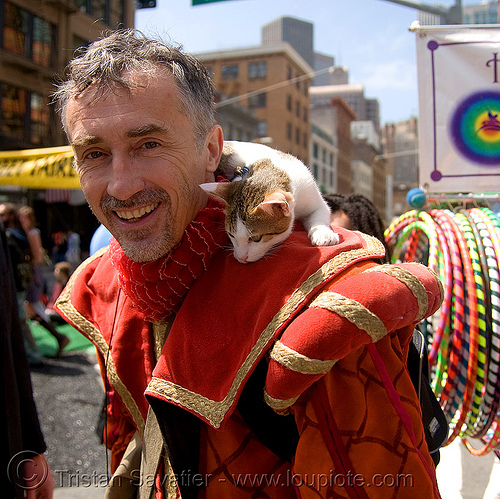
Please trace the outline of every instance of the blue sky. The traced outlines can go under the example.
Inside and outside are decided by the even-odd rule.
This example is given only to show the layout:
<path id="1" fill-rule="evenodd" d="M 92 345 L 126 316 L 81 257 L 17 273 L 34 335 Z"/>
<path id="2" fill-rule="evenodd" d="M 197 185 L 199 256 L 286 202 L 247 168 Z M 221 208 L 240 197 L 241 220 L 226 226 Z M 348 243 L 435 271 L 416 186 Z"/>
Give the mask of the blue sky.
<path id="1" fill-rule="evenodd" d="M 261 27 L 271 21 L 283 16 L 294 17 L 314 23 L 314 50 L 334 56 L 336 65 L 346 66 L 349 70 L 350 83 L 361 83 L 365 85 L 365 97 L 379 99 L 382 124 L 408 119 L 411 115 L 418 115 L 417 77 L 415 35 L 407 29 L 419 16 L 415 10 L 384 0 L 233 0 L 193 7 L 190 0 L 157 0 L 157 7 L 153 9 L 143 9 L 136 12 L 136 27 L 147 34 L 168 41 L 182 44 L 184 49 L 192 53 L 259 45 L 261 41 Z M 441 5 L 452 6 L 455 0 L 439 0 Z M 480 0 L 464 0 L 462 5 L 480 3 Z M 423 0 L 423 3 L 434 4 L 433 0 Z"/>

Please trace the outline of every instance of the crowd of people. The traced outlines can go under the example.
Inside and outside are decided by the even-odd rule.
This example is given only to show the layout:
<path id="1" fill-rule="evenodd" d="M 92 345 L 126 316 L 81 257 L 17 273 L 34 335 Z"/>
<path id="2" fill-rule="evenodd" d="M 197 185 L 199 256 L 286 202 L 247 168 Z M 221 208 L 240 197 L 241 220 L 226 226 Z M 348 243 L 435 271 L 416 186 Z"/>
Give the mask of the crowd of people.
<path id="1" fill-rule="evenodd" d="M 34 365 L 44 362 L 33 336 L 29 323 L 34 320 L 56 339 L 58 346 L 56 355 L 60 355 L 69 343 L 69 338 L 57 330 L 57 323 L 61 323 L 62 319 L 53 307 L 58 296 L 67 282 L 74 268 L 72 263 L 65 261 L 54 263 L 43 246 L 42 239 L 33 208 L 25 205 L 19 206 L 9 202 L 0 204 L 0 216 L 6 236 L 11 261 L 13 268 L 19 315 L 29 362 Z M 53 270 L 53 278 L 48 279 L 48 275 L 49 270 Z M 79 264 L 80 260 L 73 258 L 73 262 Z"/>

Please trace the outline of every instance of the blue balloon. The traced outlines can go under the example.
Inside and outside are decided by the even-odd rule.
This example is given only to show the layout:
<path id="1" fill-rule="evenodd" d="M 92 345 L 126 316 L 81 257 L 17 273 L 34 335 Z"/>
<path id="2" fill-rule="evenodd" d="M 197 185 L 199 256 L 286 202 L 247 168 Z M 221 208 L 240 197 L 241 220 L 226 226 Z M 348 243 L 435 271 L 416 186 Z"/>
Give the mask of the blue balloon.
<path id="1" fill-rule="evenodd" d="M 411 208 L 422 208 L 426 203 L 426 194 L 422 189 L 418 188 L 413 188 L 408 191 L 406 198 L 407 202 Z"/>
<path id="2" fill-rule="evenodd" d="M 90 250 L 90 255 L 93 255 L 97 251 L 105 246 L 109 245 L 109 241 L 112 235 L 105 226 L 101 224 L 96 230 L 93 235 L 90 244 L 89 252 Z"/>

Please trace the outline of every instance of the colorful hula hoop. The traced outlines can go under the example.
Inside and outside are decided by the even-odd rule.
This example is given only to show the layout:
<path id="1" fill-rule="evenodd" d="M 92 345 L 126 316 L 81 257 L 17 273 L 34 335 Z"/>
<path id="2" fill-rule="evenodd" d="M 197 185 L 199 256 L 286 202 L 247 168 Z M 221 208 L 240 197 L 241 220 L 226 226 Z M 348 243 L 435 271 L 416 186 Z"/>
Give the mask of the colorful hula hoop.
<path id="1" fill-rule="evenodd" d="M 411 210 L 394 221 L 385 232 L 386 241 L 394 247 L 393 261 L 418 261 L 432 268 L 441 278 L 444 288 L 444 297 L 441 309 L 422 325 L 429 338 L 429 364 L 431 368 L 431 384 L 450 423 L 451 431 L 445 445 L 451 443 L 458 435 L 472 455 L 482 455 L 492 451 L 500 452 L 500 220 L 491 209 L 474 207 L 468 209 L 464 207 L 453 212 L 448 209 L 432 208 L 425 211 Z M 482 447 L 472 445 L 473 439 L 479 440 Z"/>

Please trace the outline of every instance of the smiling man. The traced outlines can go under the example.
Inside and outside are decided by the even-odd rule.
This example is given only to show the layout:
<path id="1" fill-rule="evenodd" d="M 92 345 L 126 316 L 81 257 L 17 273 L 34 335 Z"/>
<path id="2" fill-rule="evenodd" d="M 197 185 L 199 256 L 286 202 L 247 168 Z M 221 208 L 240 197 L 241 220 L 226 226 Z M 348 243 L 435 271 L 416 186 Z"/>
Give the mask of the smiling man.
<path id="1" fill-rule="evenodd" d="M 68 65 L 68 77 L 56 93 L 64 127 L 75 154 L 75 168 L 92 211 L 113 235 L 110 245 L 87 260 L 75 272 L 56 304 L 60 314 L 95 343 L 108 398 L 104 441 L 110 449 L 113 475 L 107 497 L 237 498 L 258 497 L 286 498 L 307 497 L 439 497 L 433 465 L 426 445 L 418 401 L 405 365 L 408 345 L 415 323 L 437 310 L 443 293 L 438 279 L 426 268 L 417 264 L 376 265 L 385 252 L 378 240 L 339 228 L 340 244 L 329 247 L 313 247 L 300 226 L 270 258 L 241 266 L 225 248 L 229 244 L 224 229 L 224 206 L 198 186 L 213 179 L 224 144 L 221 129 L 214 119 L 214 90 L 206 71 L 197 60 L 177 49 L 128 30 L 116 32 L 96 42 Z"/>
<path id="2" fill-rule="evenodd" d="M 214 122 L 206 135 L 195 142 L 194 117 L 189 115 L 187 104 L 183 105 L 173 76 L 163 69 L 144 61 L 144 66 L 150 66 L 147 76 L 128 71 L 123 74 L 131 88 L 106 88 L 94 83 L 82 93 L 69 99 L 66 109 L 68 137 L 74 148 L 76 169 L 84 192 L 96 216 L 113 234 L 127 255 L 135 261 L 149 261 L 164 255 L 179 242 L 186 226 L 207 203 L 207 195 L 197 186 L 210 178 L 217 166 L 222 146 L 222 131 Z"/>

